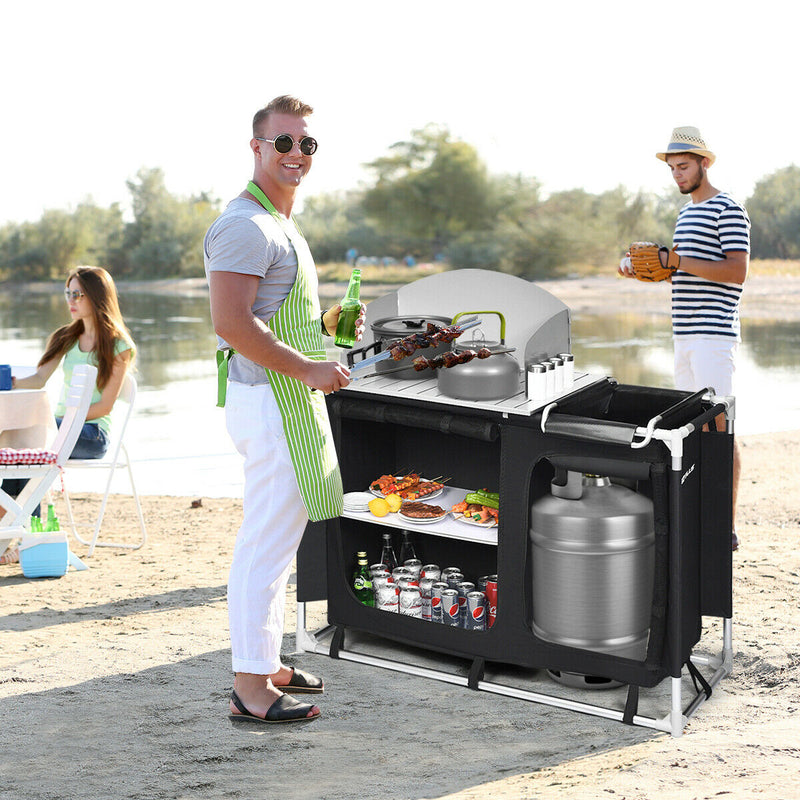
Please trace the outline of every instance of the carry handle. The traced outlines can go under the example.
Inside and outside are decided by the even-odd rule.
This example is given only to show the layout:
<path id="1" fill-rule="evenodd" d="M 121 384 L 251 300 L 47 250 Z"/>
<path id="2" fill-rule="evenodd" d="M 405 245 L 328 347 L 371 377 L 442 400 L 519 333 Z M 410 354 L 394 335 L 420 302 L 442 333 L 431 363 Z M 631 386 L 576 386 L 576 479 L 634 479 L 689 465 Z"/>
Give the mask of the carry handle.
<path id="1" fill-rule="evenodd" d="M 465 315 L 474 314 L 472 315 L 490 314 L 497 315 L 500 320 L 500 343 L 505 344 L 505 333 L 506 323 L 504 315 L 498 311 L 463 311 L 454 316 L 451 324 L 455 325 L 458 319 Z"/>

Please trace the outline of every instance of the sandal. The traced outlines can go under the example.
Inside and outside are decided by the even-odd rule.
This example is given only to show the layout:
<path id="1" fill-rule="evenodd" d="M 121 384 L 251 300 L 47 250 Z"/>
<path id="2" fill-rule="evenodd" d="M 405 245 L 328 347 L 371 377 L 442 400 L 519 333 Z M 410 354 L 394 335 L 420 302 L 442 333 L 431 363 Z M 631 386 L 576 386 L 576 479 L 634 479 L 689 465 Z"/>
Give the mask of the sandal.
<path id="1" fill-rule="evenodd" d="M 276 689 L 288 693 L 296 694 L 309 693 L 322 693 L 324 690 L 323 680 L 296 668 L 292 668 L 292 675 L 288 683 L 284 685 L 273 684 Z"/>
<path id="2" fill-rule="evenodd" d="M 231 694 L 231 701 L 240 713 L 228 715 L 231 720 L 249 720 L 263 723 L 296 722 L 310 721 L 320 716 L 320 712 L 307 716 L 314 706 L 310 704 L 302 703 L 287 695 L 283 694 L 273 703 L 267 711 L 264 718 L 251 713 L 244 705 L 234 690 Z"/>
<path id="3" fill-rule="evenodd" d="M 0 555 L 0 565 L 11 564 L 20 562 L 19 549 L 16 547 L 8 549 L 4 554 Z"/>

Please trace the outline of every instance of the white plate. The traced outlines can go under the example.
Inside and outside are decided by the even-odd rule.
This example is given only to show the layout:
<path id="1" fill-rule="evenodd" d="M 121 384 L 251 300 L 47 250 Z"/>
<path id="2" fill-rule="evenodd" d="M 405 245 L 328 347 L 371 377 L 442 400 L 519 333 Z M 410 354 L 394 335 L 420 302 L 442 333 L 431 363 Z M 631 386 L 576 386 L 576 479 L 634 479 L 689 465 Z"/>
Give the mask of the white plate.
<path id="1" fill-rule="evenodd" d="M 398 511 L 397 516 L 402 520 L 411 524 L 427 524 L 439 522 L 445 519 L 447 515 L 446 513 L 439 517 L 431 518 L 419 518 L 409 517 Z"/>
<path id="2" fill-rule="evenodd" d="M 351 492 L 345 494 L 343 498 L 343 506 L 344 510 L 356 512 L 369 510 L 368 504 L 373 498 L 372 494 L 364 492 Z"/>
<path id="3" fill-rule="evenodd" d="M 443 487 L 420 498 L 416 498 L 413 502 L 424 502 L 430 499 L 437 497 L 442 494 L 443 491 Z M 370 492 L 377 497 L 385 498 L 386 496 L 381 491 L 370 488 Z M 426 483 L 430 482 L 430 479 L 420 478 L 420 483 Z"/>
<path id="4" fill-rule="evenodd" d="M 497 521 L 493 519 L 493 518 L 485 522 L 481 522 L 474 520 L 470 517 L 463 515 L 458 515 L 454 514 L 455 519 L 466 524 L 483 528 L 491 528 L 497 526 Z"/>

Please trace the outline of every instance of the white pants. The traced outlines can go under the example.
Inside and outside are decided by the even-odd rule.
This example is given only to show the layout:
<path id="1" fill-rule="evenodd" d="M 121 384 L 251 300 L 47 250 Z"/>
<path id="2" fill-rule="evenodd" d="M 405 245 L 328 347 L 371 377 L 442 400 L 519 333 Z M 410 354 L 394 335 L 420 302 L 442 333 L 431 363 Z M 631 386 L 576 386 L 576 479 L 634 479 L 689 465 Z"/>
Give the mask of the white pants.
<path id="1" fill-rule="evenodd" d="M 225 408 L 227 429 L 236 448 L 244 458 L 244 475 L 243 522 L 236 539 L 228 586 L 228 607 L 233 671 L 265 675 L 275 672 L 281 667 L 280 653 L 284 623 L 285 594 L 291 567 L 308 520 L 308 516 L 300 495 L 283 429 L 280 412 L 269 384 L 251 386 L 229 381 Z"/>
<path id="2" fill-rule="evenodd" d="M 695 337 L 675 337 L 674 342 L 674 369 L 675 385 L 677 389 L 695 392 L 708 387 L 713 388 L 716 395 L 723 396 L 735 395 L 734 388 L 735 358 L 738 348 L 738 342 L 731 340 L 712 339 Z"/>

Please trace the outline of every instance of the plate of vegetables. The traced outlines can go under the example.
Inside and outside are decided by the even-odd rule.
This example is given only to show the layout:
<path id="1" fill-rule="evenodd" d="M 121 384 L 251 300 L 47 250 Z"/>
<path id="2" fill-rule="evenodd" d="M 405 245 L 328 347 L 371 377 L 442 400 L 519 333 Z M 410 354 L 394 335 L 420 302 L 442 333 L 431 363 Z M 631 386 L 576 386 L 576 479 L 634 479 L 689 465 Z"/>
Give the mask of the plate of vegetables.
<path id="1" fill-rule="evenodd" d="M 451 510 L 457 520 L 464 523 L 485 528 L 497 527 L 499 520 L 499 493 L 493 493 L 485 489 L 467 493 L 463 501 L 454 505 Z"/>

